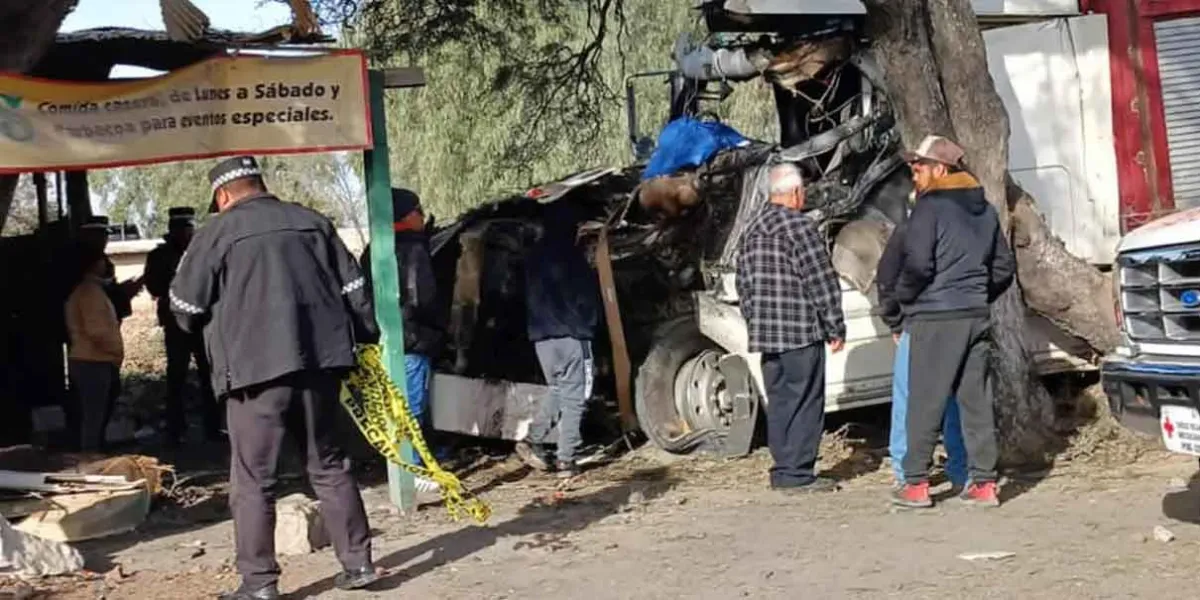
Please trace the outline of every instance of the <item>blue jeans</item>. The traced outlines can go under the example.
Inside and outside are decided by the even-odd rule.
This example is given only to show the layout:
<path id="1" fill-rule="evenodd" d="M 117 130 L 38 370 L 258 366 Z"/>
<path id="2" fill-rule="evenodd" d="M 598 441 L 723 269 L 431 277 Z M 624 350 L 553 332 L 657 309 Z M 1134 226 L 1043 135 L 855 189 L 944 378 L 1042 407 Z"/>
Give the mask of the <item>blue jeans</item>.
<path id="1" fill-rule="evenodd" d="M 410 411 L 421 427 L 423 433 L 428 432 L 431 416 L 428 404 L 429 383 L 431 374 L 431 361 L 429 357 L 417 354 L 405 353 L 406 390 L 407 400 Z M 414 456 L 414 463 L 423 467 L 423 462 L 419 456 Z"/>
<path id="2" fill-rule="evenodd" d="M 909 336 L 906 331 L 901 337 L 895 353 L 892 393 L 892 408 L 889 453 L 892 459 L 893 470 L 897 481 L 905 481 L 901 465 L 908 446 L 906 425 L 909 390 Z M 948 478 L 954 485 L 965 485 L 968 479 L 967 456 L 959 414 L 959 406 L 952 396 L 947 402 L 946 409 L 943 419 L 943 438 L 948 456 L 945 470 Z"/>

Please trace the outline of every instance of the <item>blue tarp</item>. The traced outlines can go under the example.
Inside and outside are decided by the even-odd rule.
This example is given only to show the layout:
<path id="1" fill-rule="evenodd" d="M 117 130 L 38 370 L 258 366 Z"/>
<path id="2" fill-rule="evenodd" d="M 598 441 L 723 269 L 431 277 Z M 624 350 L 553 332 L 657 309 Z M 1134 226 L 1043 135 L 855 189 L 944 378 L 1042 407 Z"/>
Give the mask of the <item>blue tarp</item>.
<path id="1" fill-rule="evenodd" d="M 683 169 L 697 167 L 704 164 L 720 151 L 748 144 L 749 140 L 727 125 L 715 122 L 704 122 L 688 117 L 682 117 L 667 124 L 661 131 L 656 149 L 643 172 L 642 179 L 647 180 L 658 176 L 674 174 Z"/>

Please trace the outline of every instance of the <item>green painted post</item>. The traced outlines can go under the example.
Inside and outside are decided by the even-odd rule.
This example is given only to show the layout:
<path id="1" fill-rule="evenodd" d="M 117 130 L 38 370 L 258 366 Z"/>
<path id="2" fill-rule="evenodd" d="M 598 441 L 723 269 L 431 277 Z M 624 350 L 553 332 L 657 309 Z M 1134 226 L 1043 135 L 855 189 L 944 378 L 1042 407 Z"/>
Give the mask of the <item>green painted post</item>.
<path id="1" fill-rule="evenodd" d="M 368 201 L 372 280 L 376 315 L 382 333 L 383 359 L 389 374 L 400 390 L 406 392 L 403 322 L 398 300 L 400 292 L 394 248 L 393 217 L 384 95 L 384 74 L 373 70 L 368 73 L 371 122 L 374 141 L 373 148 L 364 152 L 364 167 Z M 415 494 L 414 475 L 388 462 L 388 483 L 390 499 L 396 507 L 405 513 L 415 508 Z M 414 452 L 406 441 L 401 449 L 401 455 L 411 462 Z"/>

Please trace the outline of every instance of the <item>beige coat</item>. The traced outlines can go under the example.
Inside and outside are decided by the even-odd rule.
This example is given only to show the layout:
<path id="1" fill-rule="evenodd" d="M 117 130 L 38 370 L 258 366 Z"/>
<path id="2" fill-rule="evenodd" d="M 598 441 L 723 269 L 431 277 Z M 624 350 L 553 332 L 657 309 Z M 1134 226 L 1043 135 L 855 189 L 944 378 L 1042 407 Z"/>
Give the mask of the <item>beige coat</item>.
<path id="1" fill-rule="evenodd" d="M 100 280 L 92 276 L 85 276 L 84 280 L 79 283 L 71 293 L 65 305 L 65 314 L 69 337 L 69 348 L 68 355 L 69 359 L 109 363 L 120 366 L 123 361 L 124 351 L 120 328 L 115 309 L 102 288 Z"/>

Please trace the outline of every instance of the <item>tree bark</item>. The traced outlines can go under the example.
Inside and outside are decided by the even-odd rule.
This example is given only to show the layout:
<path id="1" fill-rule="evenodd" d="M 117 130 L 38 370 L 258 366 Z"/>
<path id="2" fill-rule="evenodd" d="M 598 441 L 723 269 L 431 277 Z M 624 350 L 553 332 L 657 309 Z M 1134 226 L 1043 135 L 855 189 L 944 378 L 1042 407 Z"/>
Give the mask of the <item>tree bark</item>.
<path id="1" fill-rule="evenodd" d="M 33 68 L 53 43 L 57 32 L 66 16 L 77 5 L 77 0 L 6 0 L 0 4 L 0 23 L 3 23 L 4 33 L 0 37 L 0 72 L 26 72 Z M 0 176 L 0 230 L 2 230 L 10 210 L 18 179 L 15 175 Z"/>
<path id="2" fill-rule="evenodd" d="M 996 397 L 999 434 L 1006 464 L 1044 462 L 1056 437 L 1053 401 L 1033 373 L 1026 337 L 1026 305 L 1072 334 L 1079 336 L 1100 352 L 1111 350 L 1118 338 L 1109 280 L 1085 262 L 1069 254 L 1038 213 L 1032 200 L 1007 175 L 1009 124 L 1007 114 L 988 71 L 984 41 L 969 0 L 864 0 L 875 58 L 882 68 L 903 141 L 912 146 L 927 134 L 944 135 L 957 141 L 966 151 L 966 165 L 983 185 L 987 198 L 996 207 L 1017 255 L 1018 283 L 993 306 L 994 352 L 992 386 Z"/>

